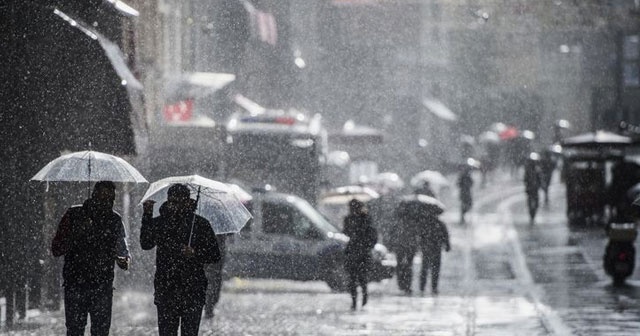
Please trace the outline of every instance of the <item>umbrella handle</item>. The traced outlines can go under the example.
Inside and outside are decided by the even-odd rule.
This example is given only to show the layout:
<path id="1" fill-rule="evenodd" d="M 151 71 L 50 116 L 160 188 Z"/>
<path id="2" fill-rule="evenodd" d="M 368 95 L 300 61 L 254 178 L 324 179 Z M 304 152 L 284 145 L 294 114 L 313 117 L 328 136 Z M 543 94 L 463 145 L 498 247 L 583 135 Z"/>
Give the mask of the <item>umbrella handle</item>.
<path id="1" fill-rule="evenodd" d="M 193 216 L 192 220 L 190 233 L 189 237 L 188 246 L 191 247 L 191 245 L 193 233 L 195 221 L 195 212 L 197 208 L 199 202 L 200 196 L 200 190 L 201 186 L 198 186 L 197 194 L 196 198 L 196 202 L 195 207 L 193 211 Z"/>

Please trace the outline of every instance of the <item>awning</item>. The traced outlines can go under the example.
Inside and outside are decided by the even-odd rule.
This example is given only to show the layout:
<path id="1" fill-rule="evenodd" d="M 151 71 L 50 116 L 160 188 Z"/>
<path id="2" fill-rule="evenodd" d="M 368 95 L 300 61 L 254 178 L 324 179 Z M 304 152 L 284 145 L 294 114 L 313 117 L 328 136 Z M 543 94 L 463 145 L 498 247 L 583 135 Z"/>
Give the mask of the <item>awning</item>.
<path id="1" fill-rule="evenodd" d="M 430 98 L 423 98 L 423 104 L 428 110 L 439 118 L 444 120 L 451 121 L 456 121 L 458 118 L 456 114 L 454 113 L 440 101 L 436 99 Z"/>
<path id="2" fill-rule="evenodd" d="M 54 14 L 55 14 L 66 21 L 72 26 L 80 30 L 93 39 L 98 41 L 116 72 L 122 80 L 122 85 L 125 85 L 135 89 L 141 90 L 143 87 L 141 83 L 137 80 L 127 65 L 125 59 L 124 55 L 118 46 L 114 43 L 99 33 L 92 29 L 87 25 L 71 17 L 58 9 L 54 9 Z"/>

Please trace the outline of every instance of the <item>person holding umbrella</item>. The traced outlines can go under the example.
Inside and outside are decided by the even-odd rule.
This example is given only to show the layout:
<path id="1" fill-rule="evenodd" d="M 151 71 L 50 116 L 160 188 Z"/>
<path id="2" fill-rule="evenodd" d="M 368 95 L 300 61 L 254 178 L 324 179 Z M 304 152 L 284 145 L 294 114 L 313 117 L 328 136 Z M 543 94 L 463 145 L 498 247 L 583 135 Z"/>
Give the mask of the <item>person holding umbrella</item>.
<path id="1" fill-rule="evenodd" d="M 59 224 L 51 246 L 52 255 L 56 257 L 64 256 L 63 278 L 64 285 L 65 321 L 68 336 L 83 335 L 87 322 L 87 314 L 91 319 L 91 336 L 109 335 L 111 321 L 114 271 L 114 262 L 123 270 L 129 269 L 130 256 L 125 238 L 125 230 L 120 215 L 112 210 L 115 199 L 115 184 L 110 181 L 100 181 L 95 184 L 91 197 L 80 206 L 73 206 L 66 211 Z"/>
<path id="2" fill-rule="evenodd" d="M 153 217 L 154 200 L 146 200 L 143 204 L 143 215 L 140 236 L 140 243 L 143 250 L 149 250 L 156 247 L 156 270 L 154 282 L 155 291 L 154 302 L 157 307 L 159 336 L 178 335 L 178 328 L 183 336 L 197 336 L 206 295 L 207 283 L 204 265 L 220 261 L 221 253 L 212 226 L 208 220 L 194 213 L 199 201 L 190 198 L 190 190 L 185 184 L 175 183 L 168 188 L 166 201 L 160 206 L 160 216 Z"/>
<path id="3" fill-rule="evenodd" d="M 441 255 L 443 249 L 448 252 L 451 250 L 448 231 L 444 222 L 440 220 L 435 213 L 429 212 L 423 219 L 424 223 L 420 228 L 420 241 L 422 256 L 422 264 L 419 278 L 420 282 L 419 284 L 421 293 L 424 293 L 427 281 L 427 275 L 431 270 L 431 291 L 433 295 L 438 294 L 438 285 L 441 263 Z"/>

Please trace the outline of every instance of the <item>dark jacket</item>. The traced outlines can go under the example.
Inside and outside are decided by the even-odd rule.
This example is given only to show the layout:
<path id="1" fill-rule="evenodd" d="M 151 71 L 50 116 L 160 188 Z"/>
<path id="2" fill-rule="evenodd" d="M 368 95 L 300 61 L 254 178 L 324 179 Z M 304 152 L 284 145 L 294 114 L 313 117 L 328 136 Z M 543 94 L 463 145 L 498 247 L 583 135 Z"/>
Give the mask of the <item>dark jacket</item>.
<path id="1" fill-rule="evenodd" d="M 431 255 L 440 253 L 443 248 L 449 251 L 450 247 L 449 234 L 445 224 L 438 217 L 431 217 L 426 219 L 424 224 L 421 226 L 420 235 L 421 248 L 423 253 L 427 253 Z"/>
<path id="2" fill-rule="evenodd" d="M 143 215 L 140 237 L 141 249 L 148 250 L 156 247 L 156 270 L 154 282 L 156 304 L 168 304 L 183 307 L 200 306 L 204 305 L 207 280 L 203 265 L 220 261 L 221 255 L 214 232 L 208 220 L 189 211 L 181 212 L 172 212 L 165 202 L 160 209 L 160 216 L 153 218 L 149 215 Z M 188 244 L 193 223 L 193 231 L 191 245 L 195 253 L 191 256 L 184 255 L 182 251 Z"/>
<path id="3" fill-rule="evenodd" d="M 365 214 L 350 214 L 345 217 L 343 233 L 350 238 L 345 250 L 345 261 L 347 267 L 356 266 L 357 263 L 364 263 L 369 262 L 371 255 L 371 251 L 377 242 L 377 230 L 372 226 L 370 217 Z"/>
<path id="4" fill-rule="evenodd" d="M 51 248 L 52 254 L 56 257 L 64 255 L 63 277 L 65 286 L 95 287 L 100 285 L 112 283 L 114 278 L 114 265 L 117 256 L 124 257 L 130 257 L 125 238 L 125 231 L 120 215 L 110 209 L 101 209 L 95 205 L 92 199 L 87 199 L 82 206 L 77 205 L 68 209 L 62 218 L 52 242 Z"/>
<path id="5" fill-rule="evenodd" d="M 542 177 L 540 169 L 535 163 L 527 163 L 525 166 L 524 180 L 525 188 L 525 192 L 528 194 L 537 194 L 542 185 Z"/>

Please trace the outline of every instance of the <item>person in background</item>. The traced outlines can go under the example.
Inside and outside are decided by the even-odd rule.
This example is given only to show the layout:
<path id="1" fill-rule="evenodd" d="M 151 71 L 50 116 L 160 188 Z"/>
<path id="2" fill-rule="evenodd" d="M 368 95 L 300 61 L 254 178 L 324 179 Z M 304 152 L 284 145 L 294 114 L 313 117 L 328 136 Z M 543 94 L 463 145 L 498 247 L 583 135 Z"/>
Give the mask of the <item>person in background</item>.
<path id="1" fill-rule="evenodd" d="M 125 229 L 120 215 L 113 211 L 116 185 L 110 181 L 100 181 L 95 184 L 91 197 L 81 205 L 73 206 L 66 211 L 59 224 L 51 245 L 52 254 L 56 257 L 64 256 L 63 276 L 64 288 L 65 323 L 68 336 L 84 336 L 88 315 L 91 320 L 91 336 L 107 336 L 111 325 L 114 270 L 115 263 L 123 270 L 128 270 L 131 258 L 126 241 Z"/>
<path id="2" fill-rule="evenodd" d="M 356 310 L 357 306 L 357 287 L 360 286 L 362 293 L 362 306 L 366 306 L 368 299 L 367 285 L 368 279 L 368 273 L 371 267 L 371 251 L 377 242 L 377 233 L 371 222 L 371 219 L 366 210 L 364 203 L 353 198 L 349 203 L 349 214 L 345 217 L 343 233 L 350 238 L 345 251 L 345 268 L 349 276 L 348 287 L 352 301 L 351 310 Z"/>
<path id="3" fill-rule="evenodd" d="M 471 168 L 467 166 L 462 168 L 458 177 L 457 184 L 459 188 L 459 194 L 461 210 L 460 217 L 460 223 L 463 224 L 465 223 L 465 216 L 467 212 L 471 210 L 473 204 L 472 197 L 472 193 L 473 179 L 471 175 Z"/>
<path id="4" fill-rule="evenodd" d="M 549 205 L 549 188 L 553 175 L 553 173 L 556 168 L 556 163 L 553 158 L 550 150 L 544 150 L 540 158 L 541 187 L 541 188 L 544 193 L 544 201 L 545 205 Z"/>
<path id="5" fill-rule="evenodd" d="M 542 185 L 541 181 L 542 175 L 539 164 L 540 158 L 539 154 L 535 153 L 531 153 L 525 163 L 524 179 L 525 189 L 527 196 L 527 202 L 530 218 L 530 223 L 533 224 L 535 220 L 536 213 L 539 206 L 539 191 Z"/>
<path id="6" fill-rule="evenodd" d="M 424 218 L 424 223 L 421 227 L 420 237 L 420 241 L 422 256 L 422 262 L 420 276 L 420 292 L 424 293 L 427 281 L 427 275 L 431 270 L 431 290 L 432 294 L 438 294 L 438 285 L 441 263 L 441 256 L 443 248 L 447 252 L 451 250 L 448 231 L 445 224 L 435 214 L 431 214 Z"/>
<path id="7" fill-rule="evenodd" d="M 186 185 L 174 184 L 167 191 L 167 201 L 160 206 L 160 216 L 153 218 L 153 209 L 154 201 L 143 202 L 143 215 L 140 236 L 140 243 L 143 250 L 156 249 L 156 269 L 154 281 L 154 302 L 157 308 L 159 336 L 177 336 L 179 328 L 181 336 L 197 336 L 206 296 L 207 280 L 204 268 L 205 264 L 220 262 L 221 253 L 213 230 L 208 220 L 194 213 L 196 206 L 195 201 L 190 198 L 190 191 Z"/>

